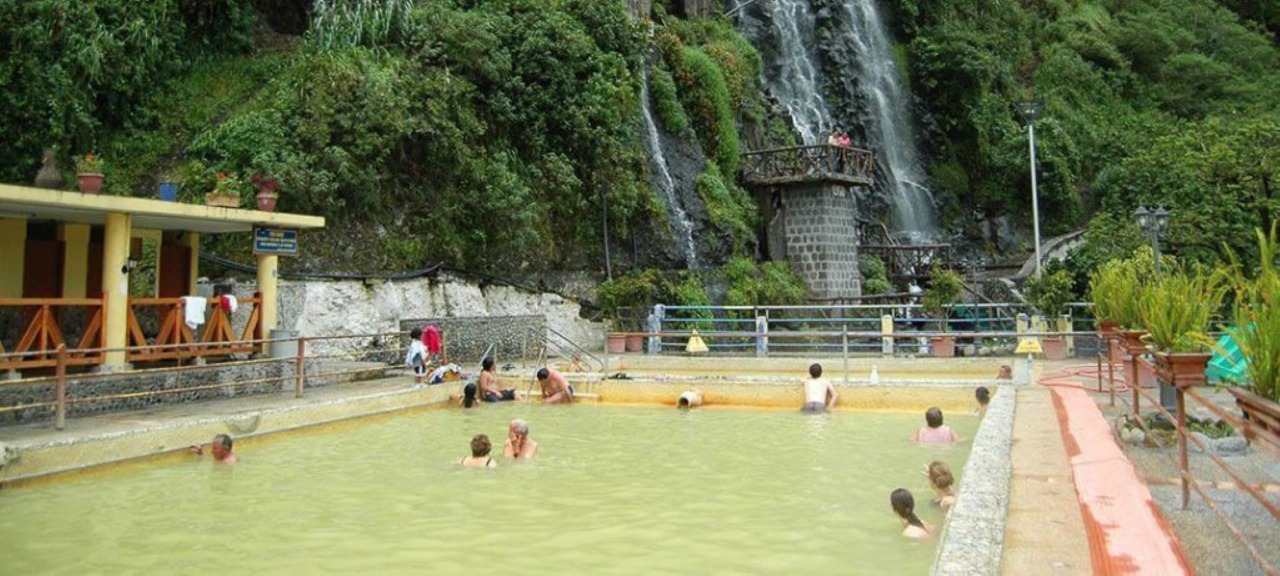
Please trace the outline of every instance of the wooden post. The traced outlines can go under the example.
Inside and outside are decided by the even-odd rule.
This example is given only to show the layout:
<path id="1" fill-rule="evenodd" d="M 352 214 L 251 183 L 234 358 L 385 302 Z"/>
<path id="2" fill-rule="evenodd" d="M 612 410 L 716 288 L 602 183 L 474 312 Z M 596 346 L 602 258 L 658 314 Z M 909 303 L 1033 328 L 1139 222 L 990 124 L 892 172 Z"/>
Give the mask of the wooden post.
<path id="1" fill-rule="evenodd" d="M 1140 419 L 1140 404 L 1139 377 L 1137 372 L 1138 356 L 1133 354 L 1128 354 L 1128 359 L 1131 369 L 1129 373 L 1132 381 L 1126 383 L 1131 386 L 1133 399 L 1133 413 L 1134 417 Z"/>
<path id="2" fill-rule="evenodd" d="M 305 381 L 305 337 L 299 336 L 297 339 L 297 352 L 295 360 L 295 398 L 302 398 Z"/>
<path id="3" fill-rule="evenodd" d="M 62 430 L 65 428 L 66 406 L 66 387 L 67 383 L 66 378 L 67 352 L 65 344 L 59 344 L 56 357 L 57 361 L 56 365 L 55 400 L 55 430 Z"/>
<path id="4" fill-rule="evenodd" d="M 1115 401 L 1114 370 L 1114 365 L 1111 359 L 1110 350 L 1111 342 L 1108 338 L 1107 344 L 1107 348 L 1105 352 L 1107 355 L 1107 367 L 1109 387 L 1110 402 L 1110 406 L 1115 407 Z"/>
<path id="5" fill-rule="evenodd" d="M 1181 502 L 1183 510 L 1187 510 L 1189 501 L 1189 470 L 1187 437 L 1189 433 L 1186 427 L 1185 402 L 1185 394 L 1182 387 L 1176 385 L 1176 377 L 1172 377 L 1176 391 L 1177 426 L 1179 445 L 1179 463 L 1181 483 Z"/>

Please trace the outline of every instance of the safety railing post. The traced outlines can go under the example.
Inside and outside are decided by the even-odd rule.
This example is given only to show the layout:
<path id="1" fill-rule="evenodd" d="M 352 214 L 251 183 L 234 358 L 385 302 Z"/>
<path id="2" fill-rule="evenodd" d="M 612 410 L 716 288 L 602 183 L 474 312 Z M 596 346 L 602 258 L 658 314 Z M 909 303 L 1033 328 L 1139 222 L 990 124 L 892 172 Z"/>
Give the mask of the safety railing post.
<path id="1" fill-rule="evenodd" d="M 66 376 L 67 356 L 67 352 L 65 344 L 59 344 L 56 355 L 56 364 L 55 373 L 56 377 L 55 386 L 55 430 L 63 430 L 65 427 L 66 409 L 66 391 L 67 381 Z"/>
<path id="2" fill-rule="evenodd" d="M 306 338 L 299 336 L 297 339 L 297 351 L 295 361 L 295 398 L 302 398 L 305 384 L 305 356 Z"/>
<path id="3" fill-rule="evenodd" d="M 1189 432 L 1186 426 L 1185 395 L 1183 387 L 1176 385 L 1176 376 L 1172 377 L 1176 395 L 1177 423 L 1181 495 L 1181 508 L 1187 511 L 1189 502 L 1189 470 L 1187 436 Z"/>
<path id="4" fill-rule="evenodd" d="M 894 339 L 892 335 L 894 334 L 893 317 L 890 313 L 881 316 L 882 352 L 882 356 L 887 357 L 892 357 L 894 352 Z"/>
<path id="5" fill-rule="evenodd" d="M 848 385 L 849 379 L 849 337 L 847 328 L 847 324 L 842 327 L 842 351 L 844 375 L 844 383 Z"/>
<path id="6" fill-rule="evenodd" d="M 647 329 L 652 334 L 660 334 L 662 331 L 662 325 L 665 315 L 665 306 L 661 304 L 656 304 L 653 308 L 652 312 L 648 319 L 648 324 Z M 655 355 L 661 353 L 661 336 L 648 336 L 646 344 L 646 350 L 647 354 Z"/>
<path id="7" fill-rule="evenodd" d="M 756 357 L 768 357 L 768 318 L 765 316 L 756 316 Z"/>

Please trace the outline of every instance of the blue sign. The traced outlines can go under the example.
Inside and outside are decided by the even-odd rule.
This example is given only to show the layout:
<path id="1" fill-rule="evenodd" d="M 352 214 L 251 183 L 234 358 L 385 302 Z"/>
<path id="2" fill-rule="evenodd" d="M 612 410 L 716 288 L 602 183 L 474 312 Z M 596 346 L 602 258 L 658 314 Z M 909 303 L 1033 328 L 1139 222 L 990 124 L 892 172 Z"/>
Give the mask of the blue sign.
<path id="1" fill-rule="evenodd" d="M 289 255 L 296 255 L 298 251 L 297 230 L 291 230 L 255 227 L 254 232 L 253 253 L 258 254 Z"/>

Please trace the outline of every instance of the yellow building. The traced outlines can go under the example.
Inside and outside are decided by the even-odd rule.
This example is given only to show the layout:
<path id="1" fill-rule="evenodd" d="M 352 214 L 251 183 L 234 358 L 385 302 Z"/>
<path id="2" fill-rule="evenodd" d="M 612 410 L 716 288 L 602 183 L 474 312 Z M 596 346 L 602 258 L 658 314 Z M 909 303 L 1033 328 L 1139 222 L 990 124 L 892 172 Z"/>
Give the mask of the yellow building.
<path id="1" fill-rule="evenodd" d="M 0 371 L 52 366 L 54 350 L 63 343 L 71 350 L 69 364 L 100 365 L 109 370 L 125 367 L 129 362 L 224 354 L 262 347 L 261 343 L 245 344 L 263 338 L 277 325 L 277 254 L 257 254 L 258 295 L 243 302 L 248 319 L 242 335 L 233 334 L 227 312 L 210 300 L 207 322 L 193 331 L 183 323 L 183 297 L 195 295 L 198 272 L 200 235 L 251 231 L 258 227 L 294 231 L 324 227 L 322 217 L 177 203 L 145 198 L 94 195 L 0 184 L 0 308 L 22 325 L 17 339 L 0 337 Z M 130 275 L 142 237 L 157 243 L 155 298 L 130 297 Z M 153 307 L 161 319 L 154 334 L 145 334 L 134 313 L 140 307 Z M 68 309 L 84 315 L 74 341 L 68 340 L 60 321 Z"/>

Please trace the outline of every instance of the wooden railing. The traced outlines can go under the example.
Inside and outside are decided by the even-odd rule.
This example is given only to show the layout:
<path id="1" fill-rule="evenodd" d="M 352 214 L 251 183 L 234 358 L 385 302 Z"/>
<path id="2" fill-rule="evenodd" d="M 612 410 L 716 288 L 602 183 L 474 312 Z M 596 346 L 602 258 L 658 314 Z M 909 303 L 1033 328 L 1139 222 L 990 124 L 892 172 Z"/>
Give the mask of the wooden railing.
<path id="1" fill-rule="evenodd" d="M 185 323 L 185 303 L 183 298 L 134 298 L 130 300 L 128 323 L 128 361 L 142 362 L 199 357 L 222 356 L 238 353 L 254 353 L 258 348 L 252 341 L 263 339 L 260 312 L 261 294 L 252 297 L 239 300 L 236 314 L 248 314 L 247 320 L 239 336 L 235 334 L 231 315 L 224 310 L 218 298 L 209 298 L 206 306 L 211 309 L 204 324 L 197 327 L 199 335 Z M 138 314 L 149 309 L 154 311 L 156 322 L 145 331 Z"/>
<path id="2" fill-rule="evenodd" d="M 951 245 L 946 243 L 931 244 L 863 244 L 859 246 L 860 253 L 878 256 L 886 264 L 886 277 L 896 282 L 914 282 L 929 276 L 931 268 L 936 264 L 945 268 L 951 265 Z"/>
<path id="3" fill-rule="evenodd" d="M 874 154 L 869 150 L 823 144 L 782 148 L 743 153 L 739 171 L 742 182 L 755 185 L 771 185 L 810 182 L 834 181 L 857 186 L 871 186 L 874 180 Z"/>
<path id="4" fill-rule="evenodd" d="M 0 370 L 17 370 L 54 367 L 58 362 L 56 357 L 58 346 L 67 346 L 72 349 L 65 360 L 67 365 L 94 365 L 102 363 L 103 355 L 100 349 L 103 342 L 103 299 L 82 298 L 0 298 L 0 309 L 18 319 L 23 327 L 12 348 L 6 347 L 0 335 Z M 85 321 L 83 329 L 77 329 L 81 337 L 71 346 L 67 341 L 66 315 L 73 309 L 83 310 Z"/>

